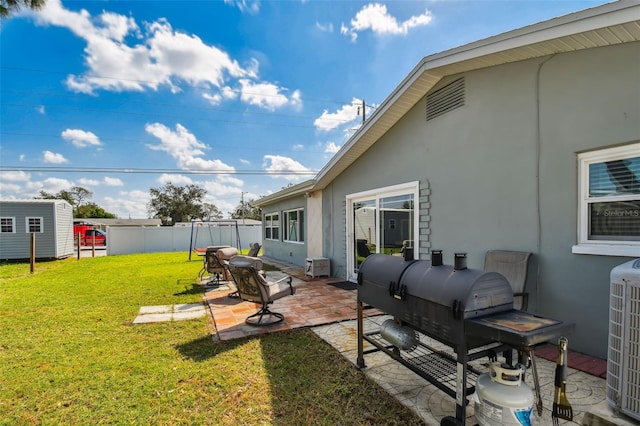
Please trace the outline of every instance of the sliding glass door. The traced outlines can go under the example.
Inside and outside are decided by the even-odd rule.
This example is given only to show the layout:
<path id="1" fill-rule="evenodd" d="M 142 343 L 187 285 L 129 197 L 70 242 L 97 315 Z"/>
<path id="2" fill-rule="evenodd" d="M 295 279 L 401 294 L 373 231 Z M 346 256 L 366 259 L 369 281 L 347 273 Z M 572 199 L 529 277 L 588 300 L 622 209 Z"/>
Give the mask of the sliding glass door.
<path id="1" fill-rule="evenodd" d="M 356 279 L 359 266 L 370 253 L 382 253 L 390 255 L 402 255 L 403 247 L 413 247 L 417 242 L 417 215 L 414 208 L 415 201 L 418 195 L 418 182 L 373 190 L 347 196 L 347 254 L 349 278 Z"/>

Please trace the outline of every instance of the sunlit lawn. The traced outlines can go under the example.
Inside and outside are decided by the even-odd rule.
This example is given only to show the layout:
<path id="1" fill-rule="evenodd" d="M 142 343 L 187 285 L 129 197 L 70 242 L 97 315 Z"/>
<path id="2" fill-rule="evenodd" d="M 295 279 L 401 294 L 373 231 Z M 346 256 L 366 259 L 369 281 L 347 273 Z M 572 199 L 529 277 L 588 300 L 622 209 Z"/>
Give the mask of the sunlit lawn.
<path id="1" fill-rule="evenodd" d="M 194 424 L 227 425 L 311 425 L 420 424 L 419 419 L 398 403 L 310 330 L 299 330 L 228 342 L 214 342 L 209 317 L 186 321 L 131 325 L 141 306 L 202 302 L 202 289 L 194 283 L 201 265 L 201 260 L 188 261 L 188 252 L 98 257 L 38 263 L 34 274 L 29 274 L 29 263 L 0 264 L 0 425 L 25 425 L 151 424 L 158 425 Z"/>

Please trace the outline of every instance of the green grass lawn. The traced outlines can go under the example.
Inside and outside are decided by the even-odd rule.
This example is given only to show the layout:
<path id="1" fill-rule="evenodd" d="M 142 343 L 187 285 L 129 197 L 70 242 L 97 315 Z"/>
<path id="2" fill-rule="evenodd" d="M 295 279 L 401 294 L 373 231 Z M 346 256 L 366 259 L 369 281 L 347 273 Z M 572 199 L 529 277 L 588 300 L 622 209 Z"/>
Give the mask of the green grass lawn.
<path id="1" fill-rule="evenodd" d="M 203 263 L 197 260 L 188 261 L 188 254 L 181 252 L 98 257 L 37 263 L 34 275 L 29 273 L 29 264 L 0 264 L 0 425 L 82 425 L 97 424 L 212 425 L 316 425 L 422 424 L 416 416 L 398 403 L 310 330 L 299 330 L 228 342 L 214 342 L 209 318 L 177 322 L 131 325 L 141 306 L 202 302 L 202 290 L 193 283 Z"/>

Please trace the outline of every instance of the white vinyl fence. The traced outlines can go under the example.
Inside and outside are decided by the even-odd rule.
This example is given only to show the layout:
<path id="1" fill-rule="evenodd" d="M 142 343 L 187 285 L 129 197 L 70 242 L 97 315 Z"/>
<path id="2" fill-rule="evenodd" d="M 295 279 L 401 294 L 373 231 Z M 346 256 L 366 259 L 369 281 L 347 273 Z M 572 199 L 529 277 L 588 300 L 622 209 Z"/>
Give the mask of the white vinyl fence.
<path id="1" fill-rule="evenodd" d="M 262 244 L 262 225 L 238 225 L 236 233 L 236 225 L 222 225 L 219 226 L 195 228 L 187 227 L 107 227 L 107 251 L 109 255 L 139 253 L 186 251 L 190 249 L 203 248 L 213 245 L 227 245 L 244 249 L 248 249 L 250 244 L 256 242 Z"/>

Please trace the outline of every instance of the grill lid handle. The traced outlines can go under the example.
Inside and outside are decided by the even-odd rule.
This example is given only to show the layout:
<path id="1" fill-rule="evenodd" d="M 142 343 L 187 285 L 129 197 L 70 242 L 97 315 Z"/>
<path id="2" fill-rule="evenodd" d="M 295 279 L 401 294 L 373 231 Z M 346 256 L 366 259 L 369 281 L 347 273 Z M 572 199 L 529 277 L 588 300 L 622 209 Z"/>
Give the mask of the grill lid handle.
<path id="1" fill-rule="evenodd" d="M 398 300 L 404 300 L 406 296 L 406 285 L 403 284 L 401 285 L 394 281 L 391 281 L 389 285 L 389 292 L 390 296 Z"/>

